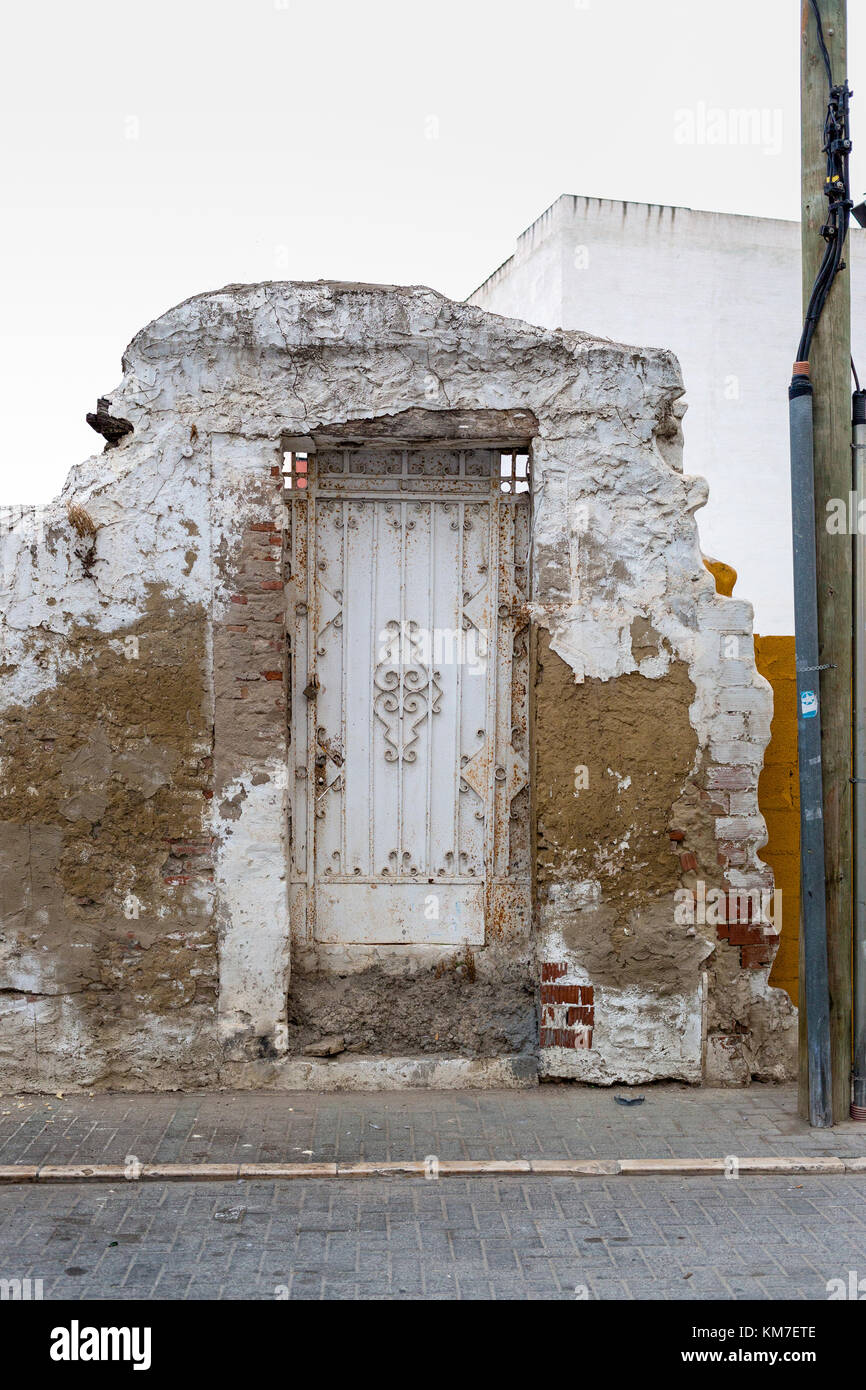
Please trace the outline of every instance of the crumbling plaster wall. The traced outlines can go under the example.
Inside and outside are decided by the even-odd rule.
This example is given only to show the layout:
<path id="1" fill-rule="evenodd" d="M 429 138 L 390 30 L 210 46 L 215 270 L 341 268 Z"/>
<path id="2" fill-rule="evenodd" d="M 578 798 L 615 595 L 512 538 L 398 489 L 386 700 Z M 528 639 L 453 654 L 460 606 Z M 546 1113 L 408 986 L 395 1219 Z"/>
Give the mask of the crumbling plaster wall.
<path id="1" fill-rule="evenodd" d="M 770 719 L 770 690 L 754 669 L 749 605 L 718 597 L 701 561 L 694 514 L 706 498 L 705 484 L 681 473 L 680 372 L 671 354 L 542 330 L 453 303 L 427 289 L 321 283 L 234 286 L 184 302 L 142 331 L 128 348 L 109 412 L 134 427 L 117 445 L 73 470 L 59 500 L 20 519 L 3 533 L 3 831 L 9 888 L 0 941 L 0 1077 L 3 1087 L 335 1084 L 289 1054 L 290 935 L 286 875 L 290 798 L 288 785 L 281 436 L 307 436 L 323 425 L 414 410 L 529 410 L 536 416 L 531 608 L 535 662 L 533 811 L 539 835 L 535 948 L 541 975 L 541 1073 L 603 1082 L 671 1076 L 736 1082 L 785 1071 L 795 1030 L 788 998 L 766 984 L 773 948 L 757 923 L 728 928 L 676 922 L 674 893 L 699 881 L 733 888 L 766 885 L 755 790 Z M 443 1057 L 424 1072 L 402 1061 L 347 1073 L 347 1084 L 454 1080 Z M 379 947 L 345 968 L 417 975 L 434 961 Z M 510 959 L 532 971 L 525 929 L 515 930 Z M 471 975 L 497 1004 L 482 950 Z M 92 535 L 70 522 L 69 503 L 92 519 Z M 502 1081 L 494 1061 L 482 1076 L 473 1062 L 463 1076 Z M 587 767 L 589 783 L 574 796 L 577 765 Z"/>

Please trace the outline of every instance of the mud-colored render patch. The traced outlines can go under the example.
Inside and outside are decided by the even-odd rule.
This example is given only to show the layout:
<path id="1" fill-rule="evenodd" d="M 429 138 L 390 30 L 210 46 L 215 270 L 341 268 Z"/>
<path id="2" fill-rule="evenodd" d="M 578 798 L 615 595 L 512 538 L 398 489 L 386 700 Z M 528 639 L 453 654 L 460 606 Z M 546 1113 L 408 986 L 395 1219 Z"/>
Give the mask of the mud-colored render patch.
<path id="1" fill-rule="evenodd" d="M 679 884 L 679 865 L 671 853 L 668 833 L 671 811 L 687 780 L 695 760 L 697 738 L 688 715 L 695 691 L 684 663 L 672 663 L 663 679 L 649 679 L 635 672 L 607 681 L 590 679 L 578 684 L 566 663 L 549 646 L 549 635 L 542 630 L 538 639 L 535 692 L 536 801 L 538 809 L 538 885 L 562 878 L 606 880 L 605 898 L 631 906 L 653 894 L 673 891 Z"/>
<path id="2" fill-rule="evenodd" d="M 209 909 L 209 838 L 203 826 L 211 757 L 211 731 L 206 708 L 204 613 L 151 585 L 145 615 L 117 634 L 74 626 L 63 645 L 71 662 L 53 686 L 27 705 L 7 708 L 0 724 L 0 850 L 3 888 L 1 948 L 5 1003 L 26 1010 L 44 997 L 76 1012 L 79 1030 L 92 1046 L 91 1080 L 107 1082 L 116 1068 L 141 1074 L 142 1058 L 122 1055 L 146 1019 L 168 1017 L 189 1034 L 191 1046 L 183 1065 L 201 1065 L 201 1046 L 192 1042 L 214 1010 L 217 960 Z M 46 1052 L 63 1042 L 36 1009 L 32 1022 L 33 1047 Z M 37 632 L 32 637 L 33 660 L 50 659 L 51 641 Z"/>
<path id="3" fill-rule="evenodd" d="M 537 889 L 542 932 L 540 993 L 542 1060 L 547 1075 L 571 1075 L 576 1059 L 586 1079 L 606 1083 L 620 1077 L 637 1083 L 648 1079 L 648 1064 L 688 1080 L 700 1078 L 700 996 L 702 964 L 713 948 L 694 927 L 676 920 L 675 895 L 682 885 L 679 843 L 670 841 L 671 828 L 686 818 L 712 842 L 712 828 L 691 777 L 699 744 L 689 714 L 695 691 L 684 662 L 672 662 L 664 675 L 653 679 L 634 671 L 605 681 L 591 677 L 578 682 L 541 631 L 538 635 L 534 708 Z M 652 645 L 653 634 L 646 623 L 633 623 L 631 637 L 640 652 Z M 699 814 L 687 816 L 686 809 L 693 801 Z"/>
<path id="4" fill-rule="evenodd" d="M 348 1052 L 396 1056 L 439 1053 L 489 1057 L 533 1052 L 537 1039 L 537 1019 L 534 977 L 528 968 L 500 960 L 498 971 L 480 978 L 471 947 L 443 959 L 436 968 L 395 978 L 376 968 L 342 977 L 326 974 L 293 976 L 289 1001 L 289 1050 L 298 1051 L 324 1034 L 342 1035 Z"/>
<path id="5" fill-rule="evenodd" d="M 787 1074 L 793 1011 L 787 995 L 767 984 L 778 940 L 748 917 L 717 926 L 676 914 L 681 897 L 772 888 L 756 791 L 770 724 L 771 690 L 755 669 L 751 605 L 718 593 L 702 558 L 695 516 L 708 498 L 705 482 L 682 471 L 683 379 L 673 354 L 507 320 L 420 287 L 280 282 L 223 288 L 185 301 L 142 330 L 124 352 L 122 382 L 100 401 L 94 422 L 110 447 L 73 468 L 60 496 L 45 507 L 0 510 L 0 846 L 4 882 L 0 939 L 0 1089 L 526 1084 L 540 1076 L 606 1084 L 670 1079 L 735 1084 Z M 532 479 L 525 517 L 489 604 L 468 621 L 507 628 L 533 676 L 502 683 L 490 705 L 497 751 L 487 786 L 476 767 L 466 785 L 479 821 L 495 828 L 482 870 L 485 916 L 468 952 L 455 940 L 336 940 L 317 930 L 314 684 L 315 527 L 296 525 L 300 488 L 287 508 L 287 452 L 308 459 L 305 500 L 315 521 L 319 484 L 315 455 L 357 435 L 375 447 L 523 449 Z M 449 490 L 456 481 L 442 471 L 432 491 Z"/>

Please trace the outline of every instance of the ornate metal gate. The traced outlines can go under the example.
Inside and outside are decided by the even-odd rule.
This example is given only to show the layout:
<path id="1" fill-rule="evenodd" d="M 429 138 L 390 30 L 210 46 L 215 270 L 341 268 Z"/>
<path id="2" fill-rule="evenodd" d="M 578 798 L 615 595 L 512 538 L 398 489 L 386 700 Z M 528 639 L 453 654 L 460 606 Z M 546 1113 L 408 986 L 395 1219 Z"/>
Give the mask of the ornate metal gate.
<path id="1" fill-rule="evenodd" d="M 303 940 L 324 943 L 482 944 L 511 911 L 528 912 L 529 868 L 527 767 L 528 641 L 526 598 L 529 531 L 528 457 L 498 451 L 355 448 L 287 455 L 292 531 L 288 610 L 292 633 L 292 875 L 295 929 Z"/>

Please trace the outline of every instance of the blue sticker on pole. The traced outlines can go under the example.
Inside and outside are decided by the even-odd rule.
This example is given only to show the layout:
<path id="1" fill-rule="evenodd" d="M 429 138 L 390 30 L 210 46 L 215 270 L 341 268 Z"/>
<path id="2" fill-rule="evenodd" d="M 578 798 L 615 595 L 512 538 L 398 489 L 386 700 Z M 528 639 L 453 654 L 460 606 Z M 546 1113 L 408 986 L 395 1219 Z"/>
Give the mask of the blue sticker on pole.
<path id="1" fill-rule="evenodd" d="M 806 719 L 816 717 L 818 712 L 818 699 L 817 692 L 808 690 L 803 690 L 800 695 L 800 708 L 802 718 Z"/>

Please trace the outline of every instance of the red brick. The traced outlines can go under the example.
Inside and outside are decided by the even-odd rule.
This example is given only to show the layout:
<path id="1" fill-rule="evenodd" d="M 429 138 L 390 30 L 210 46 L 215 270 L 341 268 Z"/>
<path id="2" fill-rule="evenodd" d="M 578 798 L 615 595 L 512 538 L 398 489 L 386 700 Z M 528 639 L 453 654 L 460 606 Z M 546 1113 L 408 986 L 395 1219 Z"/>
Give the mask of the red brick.
<path id="1" fill-rule="evenodd" d="M 569 1027 L 580 1025 L 592 1026 L 594 1023 L 594 1008 L 591 1006 L 585 1006 L 568 1007 L 566 1014 L 566 1022 Z"/>
<path id="2" fill-rule="evenodd" d="M 232 595 L 230 601 L 235 604 L 239 604 L 246 605 L 248 600 L 246 595 Z"/>
<path id="3" fill-rule="evenodd" d="M 282 582 L 278 580 L 274 581 L 268 580 L 266 581 L 260 581 L 258 588 L 263 591 L 272 591 L 282 589 Z"/>
<path id="4" fill-rule="evenodd" d="M 566 1029 L 542 1028 L 540 1032 L 540 1047 L 547 1047 L 558 1046 L 566 1048 L 576 1048 L 576 1036 L 573 1031 Z"/>
<path id="5" fill-rule="evenodd" d="M 683 871 L 696 871 L 698 867 L 698 862 L 696 856 L 690 852 L 680 854 L 680 863 Z"/>
<path id="6" fill-rule="evenodd" d="M 773 957 L 773 951 L 765 945 L 744 945 L 741 950 L 741 965 L 745 968 L 759 968 L 771 964 Z"/>
<path id="7" fill-rule="evenodd" d="M 247 529 L 254 532 L 267 532 L 269 533 L 273 531 L 273 521 L 265 521 L 263 522 L 251 523 Z"/>
<path id="8" fill-rule="evenodd" d="M 567 972 L 567 964 L 560 962 L 543 962 L 541 968 L 541 975 L 542 981 L 551 981 L 559 978 Z"/>
<path id="9" fill-rule="evenodd" d="M 764 941 L 763 931 L 760 925 L 755 925 L 734 921 L 729 921 L 728 930 L 728 938 L 732 945 L 746 946 L 755 945 Z"/>
<path id="10" fill-rule="evenodd" d="M 668 832 L 670 840 L 676 843 L 684 842 L 685 834 L 682 830 L 672 830 Z"/>
<path id="11" fill-rule="evenodd" d="M 569 985 L 541 984 L 541 998 L 543 1003 L 565 1003 L 583 1005 L 592 1005 L 594 996 L 593 986 L 589 985 Z"/>
<path id="12" fill-rule="evenodd" d="M 270 467 L 270 476 L 274 478 L 282 478 L 283 474 L 282 469 L 279 465 L 275 465 Z"/>
<path id="13" fill-rule="evenodd" d="M 281 671 L 275 671 L 271 670 L 269 671 L 265 671 L 261 673 L 265 680 L 270 681 L 282 681 L 283 675 Z"/>
<path id="14" fill-rule="evenodd" d="M 755 904 L 753 899 L 746 889 L 728 891 L 725 904 L 728 923 L 734 923 L 738 922 L 745 923 L 753 921 Z"/>

